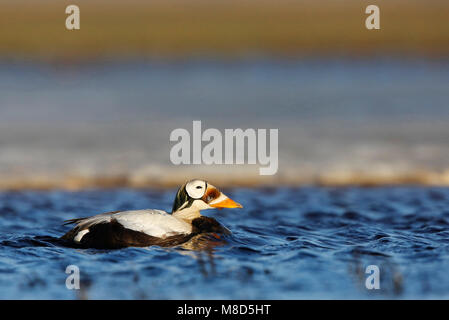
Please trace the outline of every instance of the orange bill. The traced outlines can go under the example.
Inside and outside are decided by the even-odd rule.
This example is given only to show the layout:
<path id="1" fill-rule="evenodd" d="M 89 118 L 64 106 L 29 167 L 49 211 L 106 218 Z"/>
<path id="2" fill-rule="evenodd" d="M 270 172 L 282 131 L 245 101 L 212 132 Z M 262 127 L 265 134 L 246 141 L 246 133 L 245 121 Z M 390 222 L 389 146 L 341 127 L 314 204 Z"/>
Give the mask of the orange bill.
<path id="1" fill-rule="evenodd" d="M 232 200 L 232 199 L 227 198 L 215 204 L 210 204 L 210 206 L 217 208 L 243 208 L 242 205 Z"/>

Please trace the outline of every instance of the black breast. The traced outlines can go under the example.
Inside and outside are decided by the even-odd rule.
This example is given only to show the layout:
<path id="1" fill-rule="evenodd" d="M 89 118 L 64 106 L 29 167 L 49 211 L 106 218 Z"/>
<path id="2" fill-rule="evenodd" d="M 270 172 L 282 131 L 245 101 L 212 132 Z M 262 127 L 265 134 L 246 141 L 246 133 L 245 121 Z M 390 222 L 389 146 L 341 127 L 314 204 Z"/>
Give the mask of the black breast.
<path id="1" fill-rule="evenodd" d="M 229 230 L 222 226 L 218 221 L 213 218 L 202 216 L 198 218 L 197 218 L 192 221 L 192 233 L 196 234 L 205 233 L 210 233 L 229 234 Z"/>

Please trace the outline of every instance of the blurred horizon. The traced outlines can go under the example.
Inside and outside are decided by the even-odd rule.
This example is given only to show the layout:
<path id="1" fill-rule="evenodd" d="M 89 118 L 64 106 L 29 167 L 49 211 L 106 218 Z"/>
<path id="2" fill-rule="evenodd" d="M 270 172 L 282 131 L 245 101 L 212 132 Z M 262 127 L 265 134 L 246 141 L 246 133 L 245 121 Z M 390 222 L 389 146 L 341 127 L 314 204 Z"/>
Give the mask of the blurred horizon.
<path id="1" fill-rule="evenodd" d="M 405 56 L 436 58 L 449 57 L 449 2 L 440 0 L 421 1 L 415 0 L 394 0 L 376 3 L 364 0 L 360 1 L 354 0 L 339 2 L 333 0 L 311 1 L 282 0 L 278 1 L 232 0 L 218 0 L 214 1 L 196 0 L 152 1 L 134 0 L 125 2 L 114 0 L 79 0 L 75 3 L 80 7 L 81 29 L 69 31 L 65 29 L 65 8 L 72 2 L 47 0 L 31 6 L 27 1 L 2 1 L 0 13 L 0 59 L 65 62 L 117 59 L 156 58 L 171 59 L 219 57 L 225 59 L 263 56 L 285 58 L 323 56 L 375 57 L 381 55 Z M 365 25 L 365 8 L 373 3 L 380 7 L 380 30 L 366 30 Z"/>
<path id="2" fill-rule="evenodd" d="M 359 184 L 368 185 L 405 183 L 449 185 L 449 139 L 447 102 L 449 98 L 449 62 L 401 61 L 396 59 L 359 61 L 317 59 L 292 62 L 272 60 L 237 62 L 197 62 L 174 64 L 144 62 L 91 65 L 70 69 L 39 65 L 35 66 L 10 65 L 0 69 L 0 189 L 56 188 L 176 186 L 188 179 L 198 177 L 208 179 L 220 185 L 293 185 L 314 184 L 337 185 Z M 276 176 L 258 176 L 258 165 L 236 165 L 206 166 L 190 165 L 174 166 L 169 159 L 170 146 L 169 135 L 175 128 L 184 128 L 192 132 L 192 120 L 201 120 L 203 128 L 279 128 L 279 170 Z"/>
<path id="3" fill-rule="evenodd" d="M 48 0 L 30 6 L 26 0 L 1 2 L 0 9 L 0 189 L 28 189 L 175 186 L 190 178 L 201 177 L 228 186 L 325 184 L 334 185 L 424 184 L 429 185 L 449 185 L 449 107 L 449 1 L 392 0 L 387 2 L 357 1 L 253 1 L 196 0 L 152 1 L 134 0 L 125 2 L 100 0 L 77 0 L 81 13 L 81 30 L 65 30 L 65 7 L 72 2 Z M 258 175 L 258 166 L 173 166 L 169 160 L 169 133 L 178 127 L 191 130 L 192 120 L 202 120 L 205 128 L 279 128 L 279 174 L 264 178 Z M 380 30 L 367 30 L 365 9 L 370 3 L 380 6 Z"/>

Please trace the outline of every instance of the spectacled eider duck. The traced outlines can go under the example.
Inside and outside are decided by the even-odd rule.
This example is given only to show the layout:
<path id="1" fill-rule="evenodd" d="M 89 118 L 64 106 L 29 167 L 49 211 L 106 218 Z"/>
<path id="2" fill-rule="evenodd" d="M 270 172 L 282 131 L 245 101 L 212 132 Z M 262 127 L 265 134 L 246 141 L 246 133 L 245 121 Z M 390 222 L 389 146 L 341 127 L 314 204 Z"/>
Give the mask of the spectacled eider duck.
<path id="1" fill-rule="evenodd" d="M 212 185 L 203 180 L 192 180 L 181 186 L 176 195 L 171 214 L 163 211 L 154 209 L 109 212 L 90 217 L 68 220 L 64 224 L 75 224 L 74 228 L 60 238 L 74 246 L 83 248 L 114 249 L 128 247 L 144 247 L 153 245 L 166 246 L 173 246 L 186 242 L 194 236 L 204 232 L 226 233 L 227 229 L 222 226 L 213 218 L 205 217 L 200 214 L 201 210 L 217 208 L 242 208 L 242 206 L 229 198 Z"/>

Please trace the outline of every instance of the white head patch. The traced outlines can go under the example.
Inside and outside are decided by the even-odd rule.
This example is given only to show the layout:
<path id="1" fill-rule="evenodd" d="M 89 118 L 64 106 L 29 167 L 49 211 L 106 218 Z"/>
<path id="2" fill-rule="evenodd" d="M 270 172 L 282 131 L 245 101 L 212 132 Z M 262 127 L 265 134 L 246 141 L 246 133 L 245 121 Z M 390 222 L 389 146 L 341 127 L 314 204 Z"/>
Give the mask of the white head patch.
<path id="1" fill-rule="evenodd" d="M 206 182 L 201 180 L 192 180 L 186 184 L 186 191 L 191 198 L 196 199 L 200 199 L 204 194 L 206 190 Z"/>

